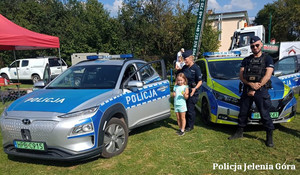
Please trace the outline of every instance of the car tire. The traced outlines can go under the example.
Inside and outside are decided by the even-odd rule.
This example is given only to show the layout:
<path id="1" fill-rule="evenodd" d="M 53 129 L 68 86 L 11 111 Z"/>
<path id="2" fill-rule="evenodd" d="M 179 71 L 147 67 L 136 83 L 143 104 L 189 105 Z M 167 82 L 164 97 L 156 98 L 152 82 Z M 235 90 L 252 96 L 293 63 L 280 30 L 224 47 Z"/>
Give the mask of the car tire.
<path id="1" fill-rule="evenodd" d="M 103 146 L 103 150 L 101 156 L 105 158 L 110 158 L 114 156 L 118 155 L 123 152 L 126 147 L 128 140 L 128 129 L 126 124 L 123 119 L 116 118 L 112 118 L 108 123 L 104 131 Z"/>
<path id="2" fill-rule="evenodd" d="M 35 83 L 41 80 L 39 75 L 32 75 L 32 82 Z"/>
<path id="3" fill-rule="evenodd" d="M 9 78 L 7 74 L 3 73 L 2 75 L 1 73 L 1 77 L 6 79 L 9 80 Z"/>
<path id="4" fill-rule="evenodd" d="M 203 99 L 201 105 L 201 116 L 203 123 L 209 126 L 212 124 L 210 114 L 209 105 L 207 100 L 205 99 Z"/>

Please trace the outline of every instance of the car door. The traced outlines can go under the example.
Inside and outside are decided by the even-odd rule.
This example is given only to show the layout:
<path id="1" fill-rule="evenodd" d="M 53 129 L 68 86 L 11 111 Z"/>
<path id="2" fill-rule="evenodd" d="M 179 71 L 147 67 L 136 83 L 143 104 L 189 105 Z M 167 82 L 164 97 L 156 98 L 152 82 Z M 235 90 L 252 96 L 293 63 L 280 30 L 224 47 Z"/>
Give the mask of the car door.
<path id="1" fill-rule="evenodd" d="M 169 104 L 170 90 L 169 82 L 166 78 L 165 68 L 161 76 L 160 76 L 156 70 L 152 66 L 153 63 L 135 62 L 132 66 L 129 71 L 137 70 L 133 72 L 128 80 L 123 83 L 128 84 L 136 82 L 140 83 L 141 86 L 136 88 L 130 87 L 125 89 L 127 92 L 125 96 L 126 105 L 128 105 L 127 110 L 128 116 L 128 120 L 129 128 L 133 128 L 166 118 L 170 116 L 170 102 Z M 165 66 L 162 62 L 161 68 Z M 124 74 L 126 74 L 126 70 Z"/>
<path id="2" fill-rule="evenodd" d="M 20 65 L 18 72 L 20 80 L 21 79 L 31 79 L 31 74 L 29 66 L 29 60 L 21 60 Z"/>
<path id="3" fill-rule="evenodd" d="M 21 60 L 18 60 L 13 62 L 9 65 L 8 69 L 9 67 L 8 71 L 9 69 L 10 79 L 18 79 L 17 72 L 17 68 L 19 71 L 20 61 Z"/>
<path id="4" fill-rule="evenodd" d="M 55 77 L 60 74 L 67 69 L 67 65 L 66 64 L 62 59 L 58 58 L 49 58 L 49 65 L 51 70 L 51 74 L 52 78 Z"/>
<path id="5" fill-rule="evenodd" d="M 292 56 L 289 56 L 282 59 L 275 63 L 274 68 L 274 74 L 287 85 L 294 90 L 295 94 L 297 95 L 299 94 L 300 86 L 300 74 L 298 64 L 299 64 L 296 55 Z"/>

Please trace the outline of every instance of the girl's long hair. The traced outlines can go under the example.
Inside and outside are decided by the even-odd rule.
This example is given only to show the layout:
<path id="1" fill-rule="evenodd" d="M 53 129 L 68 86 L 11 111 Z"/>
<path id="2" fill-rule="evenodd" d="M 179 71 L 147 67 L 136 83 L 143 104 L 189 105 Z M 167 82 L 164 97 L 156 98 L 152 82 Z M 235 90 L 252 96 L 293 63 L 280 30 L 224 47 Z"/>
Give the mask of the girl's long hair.
<path id="1" fill-rule="evenodd" d="M 185 73 L 179 73 L 176 78 L 176 85 L 177 83 L 177 78 L 180 77 L 184 79 L 185 80 L 184 85 L 187 85 L 188 81 L 185 75 L 183 74 Z"/>

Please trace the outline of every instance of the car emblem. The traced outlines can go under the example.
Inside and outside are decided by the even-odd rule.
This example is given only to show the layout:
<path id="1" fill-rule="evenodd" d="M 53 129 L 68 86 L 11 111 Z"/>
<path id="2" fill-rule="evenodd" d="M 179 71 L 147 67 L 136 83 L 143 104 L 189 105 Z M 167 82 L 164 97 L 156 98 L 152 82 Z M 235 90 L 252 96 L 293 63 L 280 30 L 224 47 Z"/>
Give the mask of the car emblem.
<path id="1" fill-rule="evenodd" d="M 22 122 L 23 124 L 27 125 L 31 124 L 31 121 L 28 119 L 23 119 Z"/>

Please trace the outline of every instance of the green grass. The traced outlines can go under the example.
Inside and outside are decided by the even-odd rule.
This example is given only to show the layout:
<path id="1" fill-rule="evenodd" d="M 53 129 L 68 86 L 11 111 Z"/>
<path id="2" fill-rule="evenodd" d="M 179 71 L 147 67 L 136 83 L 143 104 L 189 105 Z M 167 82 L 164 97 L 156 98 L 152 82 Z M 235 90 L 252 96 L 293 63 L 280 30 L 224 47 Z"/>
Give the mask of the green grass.
<path id="1" fill-rule="evenodd" d="M 274 165 L 274 170 L 247 170 L 247 174 L 299 174 L 300 164 L 300 112 L 293 122 L 276 125 L 276 129 L 274 132 L 274 138 L 275 148 L 267 148 L 264 143 L 265 139 L 265 132 L 262 126 L 248 126 L 245 132 L 244 138 L 230 141 L 226 139 L 235 131 L 236 127 L 227 125 L 215 125 L 211 127 L 205 126 L 200 119 L 200 114 L 197 112 L 197 119 L 195 129 L 181 137 L 177 136 L 175 132 L 177 128 L 176 118 L 173 112 L 171 118 L 133 130 L 130 134 L 128 145 L 124 152 L 120 155 L 109 159 L 97 158 L 87 161 L 76 163 L 69 163 L 53 161 L 46 161 L 15 157 L 9 157 L 3 152 L 3 148 L 0 146 L 0 174 L 106 174 L 113 174 L 117 175 L 122 174 L 166 174 L 170 175 L 217 174 L 245 174 L 242 169 L 235 172 L 232 170 L 213 170 L 213 163 L 235 165 L 253 164 L 258 165 Z M 275 170 L 275 167 L 277 163 L 289 165 L 295 165 L 296 170 Z M 0 133 L 0 143 L 2 146 L 2 137 Z"/>

